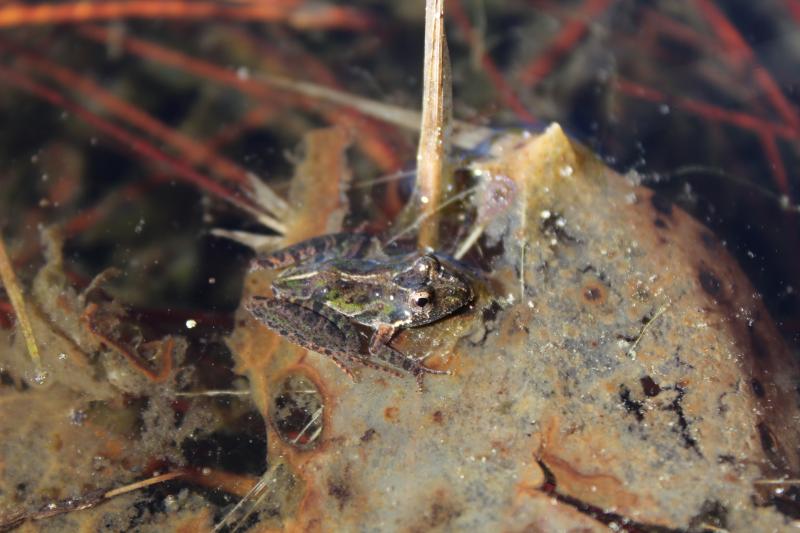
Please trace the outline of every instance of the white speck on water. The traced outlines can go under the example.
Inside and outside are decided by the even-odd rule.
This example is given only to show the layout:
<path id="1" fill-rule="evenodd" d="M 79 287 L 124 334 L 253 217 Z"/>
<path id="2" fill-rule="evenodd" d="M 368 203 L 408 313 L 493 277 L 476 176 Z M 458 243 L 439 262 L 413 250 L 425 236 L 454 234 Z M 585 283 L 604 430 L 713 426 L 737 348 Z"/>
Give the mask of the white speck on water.
<path id="1" fill-rule="evenodd" d="M 423 204 L 428 204 L 430 200 L 427 196 L 421 196 L 420 198 L 420 202 Z"/>
<path id="2" fill-rule="evenodd" d="M 549 210 L 543 210 L 542 212 L 541 210 L 540 217 L 544 220 L 546 220 L 550 218 L 552 214 L 551 213 Z"/>
<path id="3" fill-rule="evenodd" d="M 559 168 L 559 174 L 563 177 L 568 177 L 573 175 L 574 171 L 573 167 L 570 165 L 565 165 Z"/>
<path id="4" fill-rule="evenodd" d="M 140 234 L 143 230 L 143 229 L 145 222 L 144 218 L 140 218 L 134 230 L 135 233 Z"/>
<path id="5" fill-rule="evenodd" d="M 198 325 L 197 324 L 196 320 L 192 319 L 188 319 L 187 321 L 186 319 L 185 325 L 187 329 L 192 329 L 196 327 Z"/>
<path id="6" fill-rule="evenodd" d="M 637 201 L 637 196 L 635 193 L 631 192 L 625 196 L 625 201 L 628 205 L 632 205 L 636 203 Z"/>
<path id="7" fill-rule="evenodd" d="M 659 105 L 658 109 L 659 113 L 663 115 L 667 115 L 669 114 L 671 110 L 669 105 L 664 103 L 663 103 Z"/>
<path id="8" fill-rule="evenodd" d="M 67 354 L 63 352 L 62 352 L 58 354 L 57 358 L 62 361 L 67 359 Z"/>
<path id="9" fill-rule="evenodd" d="M 180 508 L 180 506 L 177 497 L 171 494 L 164 497 L 163 502 L 164 507 L 167 512 L 176 513 Z"/>
<path id="10" fill-rule="evenodd" d="M 42 385 L 47 381 L 48 377 L 48 373 L 44 370 L 39 369 L 41 370 L 37 370 L 33 377 L 33 381 L 38 385 Z"/>
<path id="11" fill-rule="evenodd" d="M 209 277 L 208 280 L 208 284 L 212 285 L 216 283 L 216 278 L 214 277 Z"/>
<path id="12" fill-rule="evenodd" d="M 82 410 L 78 410 L 72 409 L 69 414 L 70 422 L 74 425 L 79 426 L 83 424 L 88 417 L 86 413 Z"/>
<path id="13" fill-rule="evenodd" d="M 747 251 L 747 256 L 752 259 L 755 258 L 755 254 L 750 250 Z"/>
<path id="14" fill-rule="evenodd" d="M 248 68 L 244 66 L 240 66 L 236 71 L 237 78 L 240 80 L 245 81 L 250 79 L 250 72 Z"/>
<path id="15" fill-rule="evenodd" d="M 49 180 L 49 176 L 47 173 L 43 173 L 41 176 L 41 181 L 46 182 Z"/>
<path id="16" fill-rule="evenodd" d="M 566 222 L 565 218 L 561 217 L 559 217 L 556 221 L 556 226 L 563 228 L 566 226 Z"/>

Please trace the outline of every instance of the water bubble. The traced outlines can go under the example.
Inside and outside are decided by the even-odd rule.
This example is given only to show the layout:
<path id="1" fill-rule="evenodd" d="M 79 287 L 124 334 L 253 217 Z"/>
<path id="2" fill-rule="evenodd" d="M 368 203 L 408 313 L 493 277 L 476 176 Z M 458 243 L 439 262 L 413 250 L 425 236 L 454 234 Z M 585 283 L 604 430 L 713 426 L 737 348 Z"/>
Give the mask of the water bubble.
<path id="1" fill-rule="evenodd" d="M 568 177 L 573 175 L 574 171 L 573 167 L 570 165 L 565 165 L 559 168 L 559 174 L 563 177 Z"/>
<path id="2" fill-rule="evenodd" d="M 197 324 L 196 320 L 192 319 L 188 319 L 187 321 L 186 319 L 185 325 L 187 329 L 193 329 Z"/>
<path id="3" fill-rule="evenodd" d="M 32 380 L 35 384 L 40 385 L 44 385 L 48 378 L 48 372 L 42 369 L 38 369 L 33 376 Z"/>
<path id="4" fill-rule="evenodd" d="M 83 424 L 88 417 L 85 411 L 79 410 L 72 410 L 70 413 L 70 422 L 74 425 L 79 426 Z"/>
<path id="5" fill-rule="evenodd" d="M 165 510 L 168 512 L 174 513 L 180 510 L 180 505 L 176 496 L 171 494 L 164 497 L 163 503 Z"/>
<path id="6" fill-rule="evenodd" d="M 135 233 L 139 234 L 143 231 L 143 227 L 146 221 L 142 218 L 140 218 L 134 230 Z"/>

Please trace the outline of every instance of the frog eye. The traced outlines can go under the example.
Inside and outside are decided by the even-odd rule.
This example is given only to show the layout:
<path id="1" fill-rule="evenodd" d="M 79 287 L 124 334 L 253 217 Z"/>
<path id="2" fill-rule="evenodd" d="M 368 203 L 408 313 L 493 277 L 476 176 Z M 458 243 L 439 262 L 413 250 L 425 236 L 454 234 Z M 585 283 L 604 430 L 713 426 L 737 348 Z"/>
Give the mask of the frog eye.
<path id="1" fill-rule="evenodd" d="M 431 304 L 432 300 L 432 295 L 431 291 L 427 290 L 419 290 L 411 293 L 409 299 L 410 303 L 417 308 L 421 309 L 425 308 Z"/>

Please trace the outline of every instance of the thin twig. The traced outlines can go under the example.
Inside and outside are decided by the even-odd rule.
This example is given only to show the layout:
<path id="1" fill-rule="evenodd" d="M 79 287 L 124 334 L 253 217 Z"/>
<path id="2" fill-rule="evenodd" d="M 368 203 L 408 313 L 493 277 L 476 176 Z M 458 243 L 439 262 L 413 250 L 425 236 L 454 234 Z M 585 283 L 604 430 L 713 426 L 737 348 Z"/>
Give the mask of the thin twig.
<path id="1" fill-rule="evenodd" d="M 484 222 L 480 224 L 476 224 L 468 235 L 459 246 L 453 257 L 457 260 L 461 260 L 463 257 L 479 239 L 485 229 L 486 225 Z"/>
<path id="2" fill-rule="evenodd" d="M 36 375 L 38 377 L 44 376 L 39 350 L 27 312 L 23 295 L 13 270 L 13 266 L 7 253 L 5 245 L 0 235 L 0 278 L 8 295 L 26 344 L 30 357 L 34 364 Z"/>
<path id="3" fill-rule="evenodd" d="M 423 213 L 411 224 L 390 238 L 386 243 L 387 245 L 396 242 L 399 238 L 420 226 L 427 218 L 434 215 L 439 211 L 460 200 L 472 194 L 479 186 L 475 186 L 454 195 L 440 204 L 436 212 L 430 213 Z"/>
<path id="4" fill-rule="evenodd" d="M 324 406 L 320 406 L 314 413 L 309 421 L 298 434 L 291 442 L 293 444 L 297 444 L 302 437 L 319 418 L 323 411 Z M 313 440 L 318 433 L 317 431 L 309 440 L 309 442 L 313 442 Z"/>
<path id="5" fill-rule="evenodd" d="M 250 391 L 228 390 L 206 390 L 208 391 L 190 392 L 179 392 L 175 393 L 175 397 L 204 397 L 227 396 L 247 396 L 251 394 Z"/>
<path id="6" fill-rule="evenodd" d="M 176 471 L 155 476 L 114 489 L 108 491 L 104 494 L 104 498 L 108 499 L 156 484 L 165 482 L 176 478 L 185 475 L 185 473 L 181 471 Z"/>
<path id="7" fill-rule="evenodd" d="M 752 483 L 759 485 L 800 485 L 800 479 L 796 478 L 790 478 L 786 479 L 766 479 L 756 480 Z"/>
<path id="8" fill-rule="evenodd" d="M 253 486 L 245 495 L 223 518 L 220 522 L 215 525 L 213 531 L 217 532 L 228 526 L 233 524 L 236 520 L 236 516 L 246 504 L 256 498 L 258 498 L 249 511 L 246 512 L 242 519 L 243 520 L 250 515 L 255 507 L 261 500 L 262 493 L 268 486 L 269 481 L 268 477 L 273 475 L 275 467 L 273 466 L 264 472 L 264 473 Z M 232 531 L 235 531 L 239 525 L 232 527 Z"/>
<path id="9" fill-rule="evenodd" d="M 657 311 L 653 316 L 642 328 L 639 334 L 630 348 L 625 354 L 630 357 L 635 357 L 636 353 L 636 349 L 640 343 L 643 337 L 647 331 L 651 326 L 668 308 L 670 304 L 666 304 Z"/>

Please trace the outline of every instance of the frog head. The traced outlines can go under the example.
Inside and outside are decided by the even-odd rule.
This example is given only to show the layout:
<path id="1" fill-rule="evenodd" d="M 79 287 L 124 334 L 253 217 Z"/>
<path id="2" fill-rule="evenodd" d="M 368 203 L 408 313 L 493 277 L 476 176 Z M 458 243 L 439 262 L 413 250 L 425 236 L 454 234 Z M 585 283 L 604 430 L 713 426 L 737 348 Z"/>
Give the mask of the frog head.
<path id="1" fill-rule="evenodd" d="M 405 317 L 402 324 L 407 328 L 431 323 L 452 313 L 471 302 L 474 296 L 470 285 L 453 269 L 444 264 L 433 254 L 425 254 L 411 261 L 391 279 L 396 293 L 395 304 Z"/>

